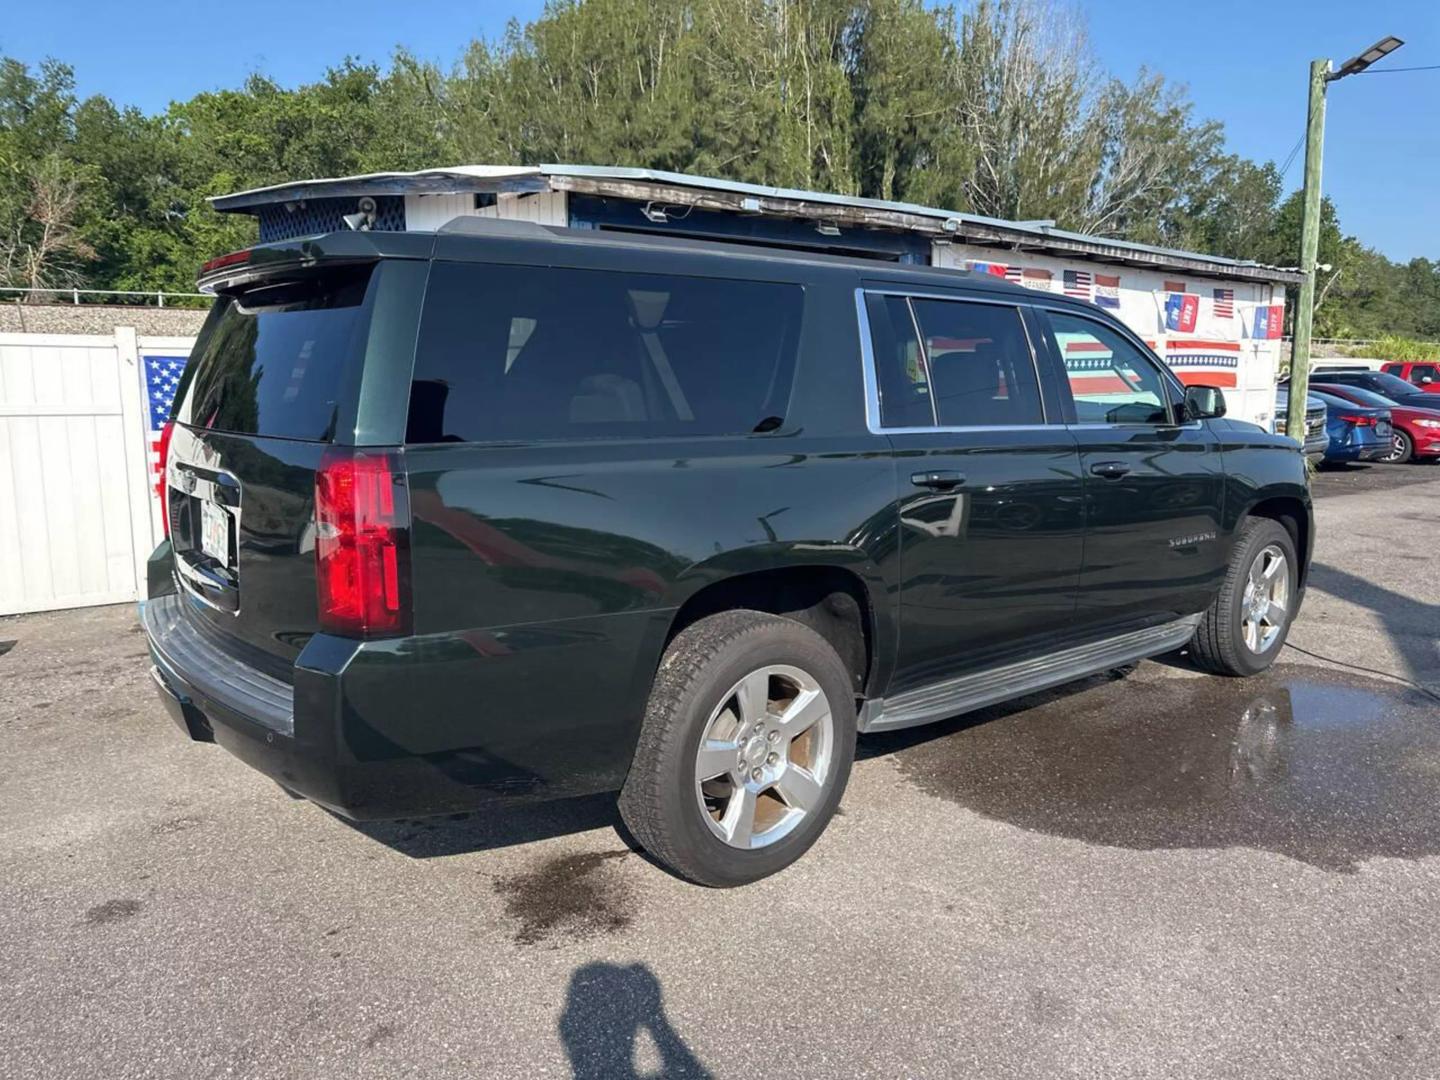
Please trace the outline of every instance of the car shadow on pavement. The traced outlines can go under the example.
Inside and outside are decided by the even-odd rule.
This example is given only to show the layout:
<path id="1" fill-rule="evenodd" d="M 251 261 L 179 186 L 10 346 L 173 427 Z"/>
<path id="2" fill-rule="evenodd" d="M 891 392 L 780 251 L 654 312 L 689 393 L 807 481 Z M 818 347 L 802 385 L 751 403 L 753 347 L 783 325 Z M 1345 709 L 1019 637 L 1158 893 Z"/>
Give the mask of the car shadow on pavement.
<path id="1" fill-rule="evenodd" d="M 624 1080 L 628 1078 L 709 1078 L 714 1075 L 702 1065 L 671 1024 L 665 1011 L 661 986 L 655 974 L 643 963 L 626 966 L 597 962 L 579 967 L 571 977 L 563 1012 L 558 1023 L 559 1036 L 576 1080 Z M 643 1035 L 646 1045 L 636 1042 Z"/>
<path id="2" fill-rule="evenodd" d="M 620 819 L 614 793 L 534 803 L 507 803 L 490 810 L 432 818 L 413 818 L 388 821 L 354 821 L 343 818 L 337 819 L 371 839 L 413 858 L 431 858 L 503 848 L 611 826 L 632 850 L 636 847 Z"/>
<path id="3" fill-rule="evenodd" d="M 1428 603 L 1384 587 L 1333 566 L 1316 562 L 1311 567 L 1307 586 L 1374 612 L 1407 666 L 1406 676 L 1421 683 L 1432 684 L 1440 680 L 1440 604 Z M 1336 645 L 1333 651 L 1344 655 L 1344 643 Z"/>

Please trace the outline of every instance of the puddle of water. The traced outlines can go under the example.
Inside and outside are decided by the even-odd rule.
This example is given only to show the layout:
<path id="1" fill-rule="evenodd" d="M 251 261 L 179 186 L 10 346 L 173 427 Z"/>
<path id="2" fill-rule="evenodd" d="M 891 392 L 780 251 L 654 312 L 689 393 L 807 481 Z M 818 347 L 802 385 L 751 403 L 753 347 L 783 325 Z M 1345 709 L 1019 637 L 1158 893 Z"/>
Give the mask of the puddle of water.
<path id="1" fill-rule="evenodd" d="M 1286 664 L 1251 680 L 1182 676 L 1149 665 L 1125 679 L 1101 677 L 924 729 L 866 738 L 863 753 L 892 753 L 903 773 L 925 791 L 1022 828 L 1104 845 L 1141 849 L 1245 846 L 1274 851 L 1332 871 L 1354 871 L 1365 858 L 1440 855 L 1440 704 L 1395 684 Z"/>
<path id="2" fill-rule="evenodd" d="M 558 935 L 578 939 L 625 930 L 631 923 L 632 899 L 627 886 L 605 868 L 608 861 L 632 854 L 627 850 L 557 856 L 547 860 L 534 870 L 497 881 L 494 890 L 504 898 L 507 914 L 519 923 L 514 939 L 521 944 L 533 944 Z"/>

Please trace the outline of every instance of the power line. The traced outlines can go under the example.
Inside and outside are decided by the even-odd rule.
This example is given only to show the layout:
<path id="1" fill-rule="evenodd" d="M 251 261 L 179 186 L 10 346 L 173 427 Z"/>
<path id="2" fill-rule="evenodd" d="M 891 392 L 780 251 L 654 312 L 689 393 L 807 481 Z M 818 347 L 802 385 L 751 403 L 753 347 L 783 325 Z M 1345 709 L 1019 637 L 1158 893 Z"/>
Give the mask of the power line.
<path id="1" fill-rule="evenodd" d="M 1302 130 L 1302 133 L 1289 152 L 1279 170 L 1282 181 L 1298 153 L 1305 138 L 1305 134 Z"/>
<path id="2" fill-rule="evenodd" d="M 1440 64 L 1432 65 L 1401 67 L 1375 68 L 1353 73 L 1351 74 L 1366 75 L 1421 71 L 1440 70 Z"/>

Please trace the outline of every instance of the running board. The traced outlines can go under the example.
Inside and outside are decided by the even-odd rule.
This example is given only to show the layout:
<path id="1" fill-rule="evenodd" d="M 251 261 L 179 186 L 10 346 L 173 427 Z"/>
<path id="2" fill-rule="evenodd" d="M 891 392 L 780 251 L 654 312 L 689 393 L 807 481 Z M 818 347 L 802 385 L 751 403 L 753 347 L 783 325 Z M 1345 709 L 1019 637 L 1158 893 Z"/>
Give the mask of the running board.
<path id="1" fill-rule="evenodd" d="M 861 732 L 891 730 L 930 723 L 1067 682 L 1181 647 L 1189 641 L 1201 617 L 1195 614 L 1170 623 L 1058 651 L 1048 655 L 942 681 L 884 699 L 873 699 L 865 702 L 858 720 Z"/>

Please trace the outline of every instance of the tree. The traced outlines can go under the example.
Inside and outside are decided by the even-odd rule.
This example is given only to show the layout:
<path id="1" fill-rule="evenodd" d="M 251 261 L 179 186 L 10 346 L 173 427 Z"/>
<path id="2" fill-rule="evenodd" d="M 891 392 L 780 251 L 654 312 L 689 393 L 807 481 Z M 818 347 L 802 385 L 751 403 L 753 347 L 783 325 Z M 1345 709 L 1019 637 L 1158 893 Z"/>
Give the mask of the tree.
<path id="1" fill-rule="evenodd" d="M 1106 74 L 1087 43 L 1084 21 L 1067 0 L 970 0 L 961 8 L 924 0 L 550 0 L 538 20 L 511 24 L 497 41 L 472 41 L 449 71 L 398 50 L 385 66 L 346 59 L 310 83 L 288 88 L 261 74 L 148 115 L 101 97 L 77 102 L 71 69 L 53 60 L 34 68 L 0 57 L 0 260 L 7 277 L 123 289 L 188 291 L 204 259 L 254 242 L 254 219 L 214 213 L 207 197 L 283 181 L 464 162 L 529 164 L 552 161 L 640 166 L 927 204 L 1009 219 L 1051 219 L 1064 228 L 1291 266 L 1298 262 L 1299 206 L 1274 167 L 1224 153 L 1221 125 L 1197 117 L 1186 92 L 1152 71 L 1125 83 Z M 1320 257 L 1336 269 L 1322 281 L 1316 333 L 1440 335 L 1440 269 L 1429 259 L 1398 266 L 1343 232 L 1328 201 Z"/>
<path id="2" fill-rule="evenodd" d="M 82 264 L 95 258 L 95 252 L 81 235 L 77 225 L 85 184 L 83 173 L 53 152 L 30 164 L 25 179 L 31 195 L 22 213 L 12 218 L 4 235 L 0 237 L 0 278 L 5 284 L 40 290 L 78 287 L 84 283 Z"/>

